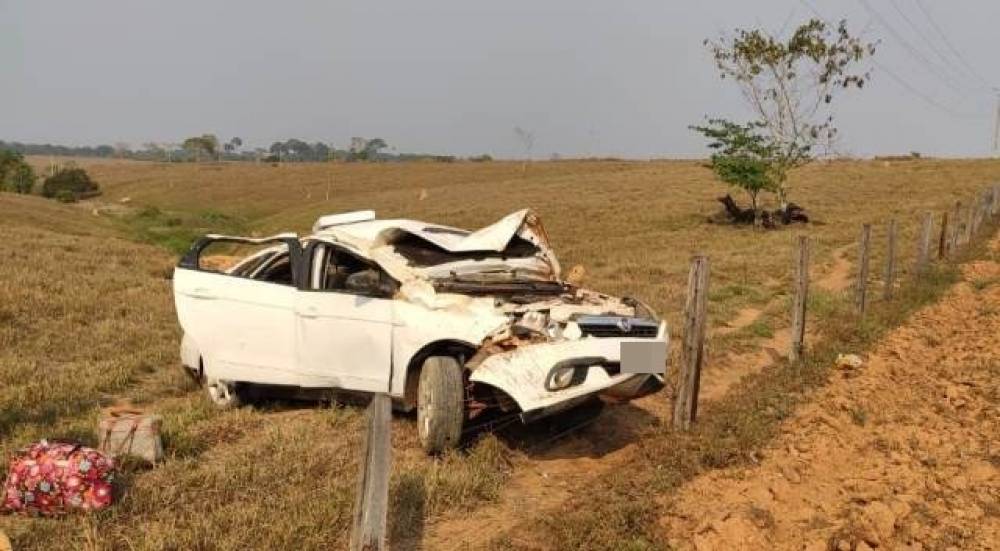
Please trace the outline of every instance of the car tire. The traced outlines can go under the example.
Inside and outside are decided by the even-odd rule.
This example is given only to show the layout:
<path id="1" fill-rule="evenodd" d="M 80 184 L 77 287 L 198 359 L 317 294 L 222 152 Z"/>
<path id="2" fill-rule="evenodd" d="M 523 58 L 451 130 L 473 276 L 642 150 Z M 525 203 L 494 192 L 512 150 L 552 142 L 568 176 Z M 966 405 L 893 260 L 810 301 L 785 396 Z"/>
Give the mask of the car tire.
<path id="1" fill-rule="evenodd" d="M 463 368 L 455 358 L 444 356 L 431 356 L 424 361 L 419 378 L 417 412 L 418 434 L 422 446 L 427 453 L 436 454 L 457 447 L 460 442 L 465 414 L 463 375 Z"/>
<path id="2" fill-rule="evenodd" d="M 239 388 L 236 383 L 213 378 L 207 378 L 205 384 L 206 393 L 210 401 L 219 409 L 228 409 L 237 408 L 243 405 L 244 401 Z"/>

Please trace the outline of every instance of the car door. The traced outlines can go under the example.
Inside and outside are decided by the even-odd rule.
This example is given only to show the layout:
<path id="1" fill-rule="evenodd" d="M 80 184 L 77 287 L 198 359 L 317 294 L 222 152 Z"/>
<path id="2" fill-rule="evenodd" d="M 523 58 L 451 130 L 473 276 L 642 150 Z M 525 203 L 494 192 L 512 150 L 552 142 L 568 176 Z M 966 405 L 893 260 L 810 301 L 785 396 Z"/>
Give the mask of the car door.
<path id="1" fill-rule="evenodd" d="M 391 375 L 392 326 L 394 314 L 391 293 L 349 286 L 351 277 L 357 278 L 364 271 L 388 278 L 377 265 L 342 247 L 329 242 L 315 241 L 306 246 L 305 254 L 310 266 L 309 283 L 300 295 L 296 308 L 297 325 L 296 338 L 299 365 L 306 380 L 305 386 L 329 386 L 347 390 L 369 392 L 388 392 Z"/>
<path id="2" fill-rule="evenodd" d="M 301 280 L 301 247 L 296 237 L 285 235 L 272 238 L 256 239 L 213 236 L 200 239 L 180 262 L 175 271 L 173 283 L 176 309 L 181 326 L 200 352 L 206 376 L 226 380 L 270 384 L 299 385 L 301 379 L 297 370 L 295 348 L 295 331 L 296 283 Z M 238 267 L 230 272 L 210 271 L 201 257 L 206 247 L 219 242 L 261 245 L 274 245 L 274 251 L 254 259 L 251 271 Z"/>

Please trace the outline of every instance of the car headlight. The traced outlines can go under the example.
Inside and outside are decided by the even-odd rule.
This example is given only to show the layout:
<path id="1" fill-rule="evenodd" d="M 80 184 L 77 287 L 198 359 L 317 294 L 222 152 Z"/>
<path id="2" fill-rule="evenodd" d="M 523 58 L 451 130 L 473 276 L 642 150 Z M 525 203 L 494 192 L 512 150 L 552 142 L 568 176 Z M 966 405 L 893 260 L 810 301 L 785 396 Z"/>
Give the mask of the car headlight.
<path id="1" fill-rule="evenodd" d="M 599 357 L 581 357 L 561 362 L 555 365 L 549 372 L 545 381 L 545 388 L 549 391 L 557 391 L 581 384 L 586 380 L 589 370 L 591 366 L 598 366 L 605 362 L 605 358 Z"/>
<path id="2" fill-rule="evenodd" d="M 579 326 L 576 322 L 570 321 L 565 326 L 562 330 L 562 337 L 563 337 L 569 340 L 579 340 L 582 336 L 582 331 Z"/>
<path id="3" fill-rule="evenodd" d="M 572 384 L 574 376 L 576 372 L 576 368 L 572 366 L 565 367 L 558 367 L 553 370 L 550 379 L 549 390 L 561 390 L 567 388 Z"/>

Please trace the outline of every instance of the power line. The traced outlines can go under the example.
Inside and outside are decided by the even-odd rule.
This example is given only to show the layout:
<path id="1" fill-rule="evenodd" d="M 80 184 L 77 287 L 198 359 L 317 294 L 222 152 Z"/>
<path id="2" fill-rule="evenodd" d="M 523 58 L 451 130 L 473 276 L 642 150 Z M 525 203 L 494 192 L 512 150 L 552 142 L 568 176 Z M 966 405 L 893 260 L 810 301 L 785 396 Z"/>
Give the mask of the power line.
<path id="1" fill-rule="evenodd" d="M 891 5 L 909 27 L 915 32 L 918 37 L 943 63 L 946 69 L 950 69 L 957 78 L 964 79 L 968 77 L 967 71 L 963 71 L 956 67 L 953 61 L 947 57 L 932 39 L 928 38 L 923 29 L 918 26 L 914 22 L 899 5 L 898 0 L 890 0 Z M 982 89 L 982 85 L 975 83 L 973 89 Z"/>
<path id="2" fill-rule="evenodd" d="M 956 92 L 962 93 L 964 92 L 957 87 L 951 82 L 953 78 L 941 72 L 935 63 L 925 56 L 907 40 L 883 17 L 881 13 L 874 9 L 867 0 L 858 0 L 862 5 L 900 44 L 912 57 L 921 63 L 924 67 L 944 84 Z"/>
<path id="3" fill-rule="evenodd" d="M 982 115 L 967 113 L 960 113 L 940 103 L 936 100 L 921 91 L 873 57 L 871 62 L 880 70 L 884 72 L 894 81 L 900 86 L 927 104 L 949 115 L 960 118 L 978 118 Z M 807 0 L 800 0 L 798 1 L 822 21 L 828 25 L 831 25 L 826 18 Z"/>
<path id="4" fill-rule="evenodd" d="M 884 72 L 893 80 L 902 87 L 928 104 L 952 116 L 960 118 L 974 118 L 978 119 L 982 117 L 982 114 L 966 113 L 956 111 L 940 103 L 931 97 L 925 94 L 910 84 L 883 64 L 873 59 L 873 64 L 880 70 Z"/>
<path id="5" fill-rule="evenodd" d="M 923 4 L 922 0 L 915 0 L 916 4 L 937 34 L 939 35 L 946 46 L 952 53 L 965 67 L 973 76 L 986 86 L 996 90 L 996 87 L 983 78 L 979 72 L 969 63 L 965 57 L 952 43 Z"/>

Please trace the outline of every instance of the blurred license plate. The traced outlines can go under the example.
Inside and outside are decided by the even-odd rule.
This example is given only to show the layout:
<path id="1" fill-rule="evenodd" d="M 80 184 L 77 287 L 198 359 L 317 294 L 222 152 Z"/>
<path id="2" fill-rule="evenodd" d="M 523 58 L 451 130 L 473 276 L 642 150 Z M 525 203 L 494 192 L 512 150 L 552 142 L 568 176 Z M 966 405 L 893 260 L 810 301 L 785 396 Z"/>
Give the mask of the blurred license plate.
<path id="1" fill-rule="evenodd" d="M 627 342 L 621 343 L 620 358 L 621 372 L 637 374 L 665 374 L 667 346 L 665 342 L 657 340 L 646 342 Z"/>

